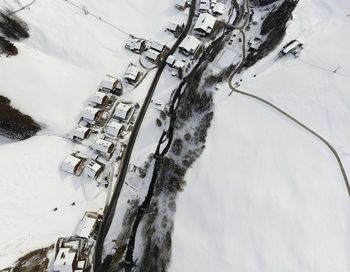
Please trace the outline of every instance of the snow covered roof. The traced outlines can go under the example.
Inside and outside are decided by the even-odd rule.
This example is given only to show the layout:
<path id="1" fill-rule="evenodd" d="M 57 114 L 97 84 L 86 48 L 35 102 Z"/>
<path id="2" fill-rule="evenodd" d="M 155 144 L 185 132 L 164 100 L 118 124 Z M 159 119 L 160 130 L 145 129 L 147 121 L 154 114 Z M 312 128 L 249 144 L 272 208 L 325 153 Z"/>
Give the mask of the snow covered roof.
<path id="1" fill-rule="evenodd" d="M 90 130 L 90 129 L 81 125 L 77 125 L 71 133 L 72 135 L 81 139 L 85 139 L 86 135 Z"/>
<path id="2" fill-rule="evenodd" d="M 91 98 L 91 102 L 93 102 L 97 104 L 102 104 L 107 97 L 107 94 L 106 94 L 102 92 L 97 91 Z M 113 86 L 112 87 L 113 89 Z"/>
<path id="3" fill-rule="evenodd" d="M 81 117 L 85 118 L 91 121 L 94 121 L 98 112 L 100 112 L 100 109 L 92 107 L 93 106 L 87 106 L 84 110 L 81 115 Z"/>
<path id="4" fill-rule="evenodd" d="M 113 148 L 113 143 L 110 142 L 100 138 L 99 138 L 94 142 L 95 143 L 91 146 L 95 149 L 101 152 L 105 153 L 109 153 L 111 148 L 112 146 Z"/>
<path id="5" fill-rule="evenodd" d="M 155 50 L 161 52 L 164 50 L 165 46 L 165 44 L 161 42 L 156 41 L 152 41 L 150 48 Z"/>
<path id="6" fill-rule="evenodd" d="M 66 266 L 71 267 L 73 266 L 73 263 L 75 259 L 76 253 L 70 251 L 70 248 L 60 248 L 55 260 L 54 265 L 54 270 L 57 271 L 61 271 L 62 267 Z M 62 271 L 64 271 L 63 269 Z"/>
<path id="7" fill-rule="evenodd" d="M 158 60 L 159 56 L 160 56 L 160 52 L 156 51 L 152 49 L 150 49 L 145 52 L 145 56 L 149 58 L 154 61 Z"/>
<path id="8" fill-rule="evenodd" d="M 188 52 L 189 53 L 193 54 L 198 48 L 201 42 L 195 37 L 191 35 L 188 35 L 181 43 L 179 46 L 179 48 L 184 50 Z"/>
<path id="9" fill-rule="evenodd" d="M 116 79 L 113 79 L 109 77 L 105 79 L 101 82 L 100 87 L 102 89 L 109 90 L 109 91 L 113 90 L 115 82 L 116 82 Z"/>
<path id="10" fill-rule="evenodd" d="M 94 227 L 97 220 L 96 218 L 89 217 L 86 213 L 83 218 L 80 222 L 74 234 L 80 237 L 89 238 L 90 235 L 93 230 Z"/>
<path id="11" fill-rule="evenodd" d="M 75 174 L 76 168 L 81 162 L 83 160 L 80 158 L 78 158 L 72 155 L 68 155 L 62 163 L 61 165 L 61 169 L 69 173 L 74 174 Z"/>
<path id="12" fill-rule="evenodd" d="M 126 43 L 126 46 L 125 47 L 131 50 L 141 50 L 143 45 L 145 41 L 141 39 L 131 38 L 129 38 Z"/>
<path id="13" fill-rule="evenodd" d="M 201 31 L 205 32 L 206 34 L 210 34 L 215 24 L 216 20 L 213 16 L 207 13 L 203 13 L 199 15 L 199 16 L 194 27 L 194 30 Z"/>
<path id="14" fill-rule="evenodd" d="M 215 4 L 215 6 L 213 8 L 213 13 L 216 14 L 222 15 L 223 14 L 226 7 L 225 4 L 218 2 L 220 3 Z"/>
<path id="15" fill-rule="evenodd" d="M 169 23 L 167 27 L 168 30 L 174 32 L 176 31 L 178 27 L 182 27 L 184 24 L 185 23 L 181 23 L 174 21 L 173 21 Z"/>
<path id="16" fill-rule="evenodd" d="M 103 167 L 103 166 L 96 162 L 97 161 L 91 160 L 88 164 L 85 169 L 85 173 L 88 177 L 93 178 L 95 178 L 97 174 Z"/>
<path id="17" fill-rule="evenodd" d="M 128 67 L 125 73 L 124 77 L 125 79 L 129 79 L 133 81 L 136 81 L 137 78 L 140 72 L 140 71 L 137 67 L 137 66 L 131 63 Z"/>
<path id="18" fill-rule="evenodd" d="M 209 1 L 201 1 L 199 7 L 199 11 L 202 12 L 206 12 L 210 9 L 210 5 Z"/>
<path id="19" fill-rule="evenodd" d="M 250 41 L 250 48 L 257 50 L 259 49 L 260 45 L 259 41 L 257 41 L 253 39 L 253 40 Z"/>
<path id="20" fill-rule="evenodd" d="M 108 125 L 107 129 L 107 133 L 111 135 L 117 137 L 120 132 L 123 128 L 123 124 L 122 124 L 117 121 L 111 121 Z"/>
<path id="21" fill-rule="evenodd" d="M 185 62 L 180 60 L 176 60 L 173 66 L 175 67 L 173 68 L 182 69 L 185 67 L 186 63 Z"/>
<path id="22" fill-rule="evenodd" d="M 173 65 L 176 60 L 176 59 L 173 55 L 169 55 L 167 59 L 166 58 L 166 63 L 170 65 L 171 67 Z"/>
<path id="23" fill-rule="evenodd" d="M 131 108 L 132 107 L 128 105 L 123 103 L 119 103 L 116 107 L 113 115 L 115 117 L 125 120 L 129 111 Z"/>

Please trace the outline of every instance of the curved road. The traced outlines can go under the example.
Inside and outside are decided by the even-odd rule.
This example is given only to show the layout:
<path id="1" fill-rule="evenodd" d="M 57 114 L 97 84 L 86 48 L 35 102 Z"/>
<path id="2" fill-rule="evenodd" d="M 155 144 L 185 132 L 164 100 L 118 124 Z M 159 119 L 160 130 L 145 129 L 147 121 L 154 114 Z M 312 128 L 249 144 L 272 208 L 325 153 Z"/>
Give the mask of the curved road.
<path id="1" fill-rule="evenodd" d="M 132 132 L 121 163 L 120 171 L 118 176 L 117 185 L 115 189 L 110 203 L 104 216 L 98 235 L 96 242 L 94 261 L 94 271 L 102 271 L 102 265 L 101 265 L 104 240 L 109 230 L 110 225 L 113 219 L 115 212 L 120 193 L 123 186 L 124 182 L 128 169 L 130 159 L 135 142 L 140 128 L 143 120 L 156 88 L 161 75 L 166 65 L 166 58 L 170 55 L 174 53 L 180 44 L 184 39 L 187 35 L 190 29 L 194 15 L 194 12 L 196 4 L 196 0 L 192 0 L 191 5 L 190 11 L 186 25 L 182 33 L 160 64 L 156 74 L 153 80 L 145 100 L 142 106 L 135 124 L 134 128 Z"/>
<path id="2" fill-rule="evenodd" d="M 248 21 L 246 21 L 242 27 L 238 28 L 243 38 L 242 43 L 242 58 L 241 62 L 235 70 L 231 74 L 228 81 L 229 86 L 232 91 L 239 94 L 252 98 L 257 101 L 261 102 L 277 111 L 313 135 L 326 145 L 335 157 L 341 171 L 342 176 L 344 180 L 349 197 L 350 197 L 350 186 L 348 178 L 342 162 L 339 155 L 334 147 L 326 139 L 306 125 L 297 119 L 274 104 L 264 99 L 253 94 L 249 93 L 239 90 L 233 86 L 232 82 L 235 75 L 242 67 L 244 63 L 246 56 L 245 43 L 246 39 L 245 34 L 243 30 Z M 247 0 L 247 6 L 249 11 L 249 4 Z"/>

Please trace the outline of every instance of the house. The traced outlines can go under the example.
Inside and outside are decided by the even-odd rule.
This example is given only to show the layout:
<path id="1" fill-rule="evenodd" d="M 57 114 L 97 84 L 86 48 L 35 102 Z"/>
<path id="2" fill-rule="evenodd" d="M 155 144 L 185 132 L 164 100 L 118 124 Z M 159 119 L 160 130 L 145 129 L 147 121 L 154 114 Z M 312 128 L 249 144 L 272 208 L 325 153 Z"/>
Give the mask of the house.
<path id="1" fill-rule="evenodd" d="M 202 42 L 195 37 L 191 35 L 188 35 L 181 43 L 179 46 L 179 52 L 187 56 L 195 54 L 199 47 L 201 43 Z"/>
<path id="2" fill-rule="evenodd" d="M 145 53 L 145 57 L 151 61 L 152 62 L 156 64 L 160 61 L 161 57 L 161 53 L 152 49 L 148 49 Z"/>
<path id="3" fill-rule="evenodd" d="M 210 9 L 210 1 L 208 0 L 201 0 L 199 4 L 199 13 L 207 13 Z"/>
<path id="4" fill-rule="evenodd" d="M 181 79 L 182 79 L 184 70 L 186 65 L 186 63 L 185 62 L 180 60 L 176 60 L 173 66 L 177 71 L 178 72 L 177 76 Z"/>
<path id="5" fill-rule="evenodd" d="M 131 84 L 136 83 L 139 79 L 141 77 L 141 73 L 137 66 L 132 63 L 130 63 L 125 73 L 124 78 L 125 79 Z"/>
<path id="6" fill-rule="evenodd" d="M 175 36 L 177 36 L 181 33 L 185 26 L 184 22 L 180 23 L 173 21 L 168 24 L 167 29 L 168 31 L 175 34 Z"/>
<path id="7" fill-rule="evenodd" d="M 98 151 L 104 153 L 111 153 L 113 150 L 115 146 L 114 144 L 110 142 L 100 138 L 99 138 L 93 143 L 92 148 L 93 148 Z"/>
<path id="8" fill-rule="evenodd" d="M 101 219 L 101 216 L 98 214 L 94 212 L 85 212 L 84 216 L 83 217 L 79 223 L 75 231 L 75 236 L 85 238 L 90 238 L 96 227 L 97 222 Z"/>
<path id="9" fill-rule="evenodd" d="M 176 60 L 176 59 L 173 55 L 169 55 L 167 59 L 166 58 L 166 63 L 171 67 L 172 67 Z"/>
<path id="10" fill-rule="evenodd" d="M 297 40 L 293 40 L 283 47 L 283 49 L 279 52 L 280 56 L 282 56 L 286 55 L 290 53 L 296 57 L 298 57 L 303 48 L 303 44 Z"/>
<path id="11" fill-rule="evenodd" d="M 224 15 L 223 14 L 224 12 L 226 7 L 224 3 L 218 2 L 220 3 L 216 3 L 213 7 L 212 11 L 213 15 L 217 17 L 218 16 Z"/>
<path id="12" fill-rule="evenodd" d="M 82 140 L 88 138 L 89 134 L 90 136 L 91 129 L 83 126 L 81 125 L 77 125 L 71 133 L 72 137 L 74 138 L 74 137 L 78 138 Z"/>
<path id="13" fill-rule="evenodd" d="M 123 121 L 128 122 L 128 120 L 132 112 L 132 107 L 126 104 L 120 102 L 116 107 L 114 112 L 113 117 L 117 119 Z"/>
<path id="14" fill-rule="evenodd" d="M 122 84 L 120 80 L 109 77 L 108 77 L 102 81 L 100 85 L 100 90 L 102 91 L 114 93 L 121 93 L 123 88 Z"/>
<path id="15" fill-rule="evenodd" d="M 76 257 L 76 252 L 72 252 L 70 248 L 60 248 L 54 262 L 53 269 L 56 272 L 72 272 L 76 270 L 73 270 L 73 269 Z"/>
<path id="16" fill-rule="evenodd" d="M 258 51 L 259 48 L 261 43 L 260 42 L 259 40 L 254 39 L 250 41 L 249 42 L 248 44 L 251 51 Z"/>
<path id="17" fill-rule="evenodd" d="M 112 135 L 110 136 L 118 137 L 120 133 L 121 133 L 124 128 L 124 125 L 114 120 L 113 120 L 108 124 L 107 129 L 107 134 Z"/>
<path id="18" fill-rule="evenodd" d="M 97 162 L 93 160 L 91 160 L 87 165 L 84 172 L 85 175 L 90 178 L 95 179 L 100 175 L 104 168 L 104 166 Z"/>
<path id="19" fill-rule="evenodd" d="M 186 9 L 186 8 L 190 6 L 191 3 L 190 0 L 177 0 L 175 6 L 178 9 L 182 11 Z"/>
<path id="20" fill-rule="evenodd" d="M 99 117 L 102 113 L 102 110 L 95 108 L 91 106 L 87 106 L 83 111 L 81 115 L 82 118 L 86 121 L 90 123 L 94 123 Z"/>
<path id="21" fill-rule="evenodd" d="M 108 98 L 107 94 L 103 92 L 98 91 L 91 97 L 90 102 L 93 102 L 91 103 L 99 105 L 103 105 L 107 102 Z"/>
<path id="22" fill-rule="evenodd" d="M 199 16 L 194 27 L 194 31 L 198 36 L 203 37 L 209 36 L 214 28 L 214 27 L 216 20 L 213 16 L 207 13 L 203 13 L 199 15 Z"/>
<path id="23" fill-rule="evenodd" d="M 81 173 L 83 165 L 84 160 L 83 158 L 79 158 L 73 155 L 68 155 L 63 162 L 62 161 L 61 168 L 62 170 L 71 174 L 78 175 Z"/>
<path id="24" fill-rule="evenodd" d="M 132 36 L 127 40 L 125 47 L 127 49 L 134 52 L 139 54 L 143 52 L 145 50 L 146 44 L 145 40 L 139 39 Z"/>
<path id="25" fill-rule="evenodd" d="M 157 41 L 152 41 L 150 48 L 151 49 L 156 50 L 154 51 L 162 52 L 166 50 L 167 48 L 165 44 Z"/>

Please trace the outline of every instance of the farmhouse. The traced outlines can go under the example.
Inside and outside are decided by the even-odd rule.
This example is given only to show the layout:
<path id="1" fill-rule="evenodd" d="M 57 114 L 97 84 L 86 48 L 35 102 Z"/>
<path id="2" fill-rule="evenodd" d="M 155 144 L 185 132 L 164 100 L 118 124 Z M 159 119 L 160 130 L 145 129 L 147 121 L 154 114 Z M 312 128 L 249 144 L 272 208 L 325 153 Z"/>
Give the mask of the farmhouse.
<path id="1" fill-rule="evenodd" d="M 143 52 L 146 46 L 146 44 L 145 40 L 134 38 L 132 35 L 127 41 L 125 47 L 127 49 L 134 52 L 139 54 Z"/>
<path id="2" fill-rule="evenodd" d="M 95 179 L 100 175 L 104 168 L 104 166 L 97 162 L 93 160 L 91 160 L 87 165 L 84 172 L 86 176 L 90 178 Z"/>
<path id="3" fill-rule="evenodd" d="M 168 31 L 175 34 L 175 36 L 176 36 L 181 33 L 182 30 L 184 29 L 185 25 L 182 21 L 182 23 L 178 23 L 178 22 L 173 21 L 168 24 L 167 29 Z"/>
<path id="4" fill-rule="evenodd" d="M 81 173 L 83 165 L 84 159 L 80 158 L 77 157 L 73 155 L 68 155 L 70 156 L 67 156 L 63 162 L 62 161 L 61 168 L 62 170 L 71 174 L 78 175 Z"/>
<path id="5" fill-rule="evenodd" d="M 130 83 L 132 84 L 137 82 L 139 79 L 141 75 L 141 73 L 137 66 L 132 63 L 130 63 L 125 73 L 124 78 L 125 79 Z"/>
<path id="6" fill-rule="evenodd" d="M 53 270 L 59 272 L 71 272 L 76 271 L 75 269 L 73 270 L 74 265 L 75 267 L 76 256 L 76 252 L 71 251 L 71 249 L 69 248 L 60 248 L 56 257 L 54 264 Z"/>
<path id="7" fill-rule="evenodd" d="M 91 129 L 83 126 L 81 125 L 77 125 L 71 133 L 72 136 L 80 139 L 82 140 L 88 138 L 89 134 L 90 136 Z"/>
<path id="8" fill-rule="evenodd" d="M 150 49 L 152 49 L 156 51 L 161 52 L 165 51 L 167 48 L 165 44 L 157 41 L 153 41 L 151 44 Z"/>
<path id="9" fill-rule="evenodd" d="M 90 101 L 92 104 L 92 105 L 96 104 L 97 105 L 102 105 L 106 103 L 108 99 L 108 98 L 107 94 L 103 92 L 98 91 L 91 97 Z"/>
<path id="10" fill-rule="evenodd" d="M 199 15 L 199 16 L 194 27 L 194 30 L 197 35 L 203 37 L 209 36 L 214 28 L 214 27 L 216 20 L 213 16 L 207 13 L 203 13 Z"/>
<path id="11" fill-rule="evenodd" d="M 123 89 L 122 84 L 120 80 L 109 77 L 108 77 L 102 81 L 100 85 L 100 90 L 102 91 L 114 93 L 120 93 L 122 90 Z"/>
<path id="12" fill-rule="evenodd" d="M 119 120 L 123 121 L 128 122 L 131 116 L 130 115 L 132 114 L 132 110 L 131 106 L 128 105 L 123 103 L 119 103 L 116 107 L 114 112 L 113 117 Z"/>
<path id="13" fill-rule="evenodd" d="M 98 119 L 102 112 L 100 109 L 92 107 L 93 106 L 87 106 L 82 113 L 81 116 L 84 120 L 90 123 L 93 123 Z"/>
<path id="14" fill-rule="evenodd" d="M 225 4 L 218 2 L 220 3 L 216 3 L 213 7 L 212 12 L 214 16 L 218 16 L 223 15 L 224 12 L 226 7 Z"/>
<path id="15" fill-rule="evenodd" d="M 114 148 L 114 144 L 110 142 L 100 138 L 96 140 L 92 146 L 94 149 L 103 153 L 110 153 L 112 152 Z"/>
<path id="16" fill-rule="evenodd" d="M 75 236 L 89 239 L 93 233 L 96 227 L 97 222 L 101 219 L 101 217 L 98 213 L 94 212 L 86 212 L 81 220 L 78 225 L 75 232 Z"/>
<path id="17" fill-rule="evenodd" d="M 199 47 L 201 43 L 197 38 L 191 35 L 188 35 L 181 43 L 179 46 L 179 51 L 186 56 L 192 55 L 195 54 Z"/>
<path id="18" fill-rule="evenodd" d="M 161 57 L 161 53 L 152 49 L 150 49 L 145 52 L 145 57 L 151 61 L 152 62 L 157 64 L 160 61 Z"/>
<path id="19" fill-rule="evenodd" d="M 124 127 L 122 124 L 114 120 L 113 120 L 108 124 L 107 129 L 107 134 L 112 135 L 110 136 L 118 137 L 119 135 L 122 131 Z"/>

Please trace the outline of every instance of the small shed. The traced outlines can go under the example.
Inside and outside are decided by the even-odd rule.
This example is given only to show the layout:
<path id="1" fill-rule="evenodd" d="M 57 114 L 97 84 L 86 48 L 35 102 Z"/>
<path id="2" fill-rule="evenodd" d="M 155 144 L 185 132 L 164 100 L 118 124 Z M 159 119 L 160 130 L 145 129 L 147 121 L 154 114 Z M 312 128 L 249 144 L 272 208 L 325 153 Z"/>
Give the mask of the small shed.
<path id="1" fill-rule="evenodd" d="M 93 122 L 98 119 L 98 118 L 101 114 L 103 112 L 99 109 L 91 106 L 87 106 L 83 111 L 81 115 L 82 118 L 88 122 Z"/>
<path id="2" fill-rule="evenodd" d="M 113 120 L 108 124 L 107 129 L 107 134 L 112 135 L 110 136 L 118 137 L 120 133 L 121 133 L 124 128 L 123 124 L 122 124 L 117 121 Z"/>
<path id="3" fill-rule="evenodd" d="M 125 73 L 124 78 L 125 79 L 130 83 L 136 83 L 139 79 L 141 75 L 141 73 L 140 71 L 135 64 L 131 63 L 130 63 Z"/>
<path id="4" fill-rule="evenodd" d="M 161 53 L 152 49 L 150 49 L 145 52 L 145 57 L 150 60 L 150 61 L 154 63 L 158 63 L 160 61 L 161 57 Z"/>
<path id="5" fill-rule="evenodd" d="M 176 60 L 176 59 L 173 55 L 169 55 L 167 59 L 166 58 L 166 62 L 171 68 L 173 66 Z"/>
<path id="6" fill-rule="evenodd" d="M 106 140 L 99 138 L 93 143 L 92 147 L 94 148 L 94 149 L 103 153 L 111 153 L 113 150 L 115 145 L 112 143 Z"/>
<path id="7" fill-rule="evenodd" d="M 104 166 L 97 162 L 93 160 L 91 160 L 87 165 L 84 172 L 86 176 L 90 178 L 95 179 L 100 175 L 104 168 Z"/>
<path id="8" fill-rule="evenodd" d="M 77 125 L 73 130 L 71 133 L 72 136 L 78 138 L 82 140 L 88 138 L 90 134 L 91 130 L 90 128 L 85 127 L 81 125 Z"/>
<path id="9" fill-rule="evenodd" d="M 90 102 L 91 102 L 98 105 L 102 105 L 106 103 L 108 99 L 108 98 L 107 94 L 103 92 L 98 91 L 91 97 Z"/>
<path id="10" fill-rule="evenodd" d="M 199 47 L 201 43 L 202 42 L 195 37 L 191 35 L 188 35 L 181 43 L 179 46 L 179 51 L 186 56 L 192 55 L 195 54 Z"/>
<path id="11" fill-rule="evenodd" d="M 116 107 L 114 112 L 113 117 L 114 117 L 119 120 L 126 121 L 128 119 L 128 115 L 130 114 L 132 107 L 128 105 L 120 102 Z"/>
<path id="12" fill-rule="evenodd" d="M 211 14 L 205 13 L 203 13 L 199 15 L 199 16 L 194 27 L 194 30 L 197 35 L 203 37 L 209 36 L 214 28 L 214 27 L 216 20 Z"/>
<path id="13" fill-rule="evenodd" d="M 71 252 L 70 248 L 60 248 L 56 257 L 55 262 L 54 260 L 53 270 L 57 272 L 72 272 L 74 271 L 73 268 L 76 257 L 76 252 Z"/>
<path id="14" fill-rule="evenodd" d="M 76 157 L 73 155 L 68 155 L 62 163 L 61 165 L 61 169 L 66 172 L 71 173 L 69 174 L 79 175 L 79 169 L 80 171 L 84 161 L 84 159 Z"/>
<path id="15" fill-rule="evenodd" d="M 163 52 L 167 48 L 165 44 L 161 42 L 156 41 L 152 41 L 150 48 L 151 49 L 152 49 L 159 52 Z"/>
<path id="16" fill-rule="evenodd" d="M 213 7 L 213 10 L 212 11 L 214 16 L 219 16 L 223 15 L 224 12 L 226 7 L 224 3 L 218 2 L 220 3 L 216 3 Z"/>

